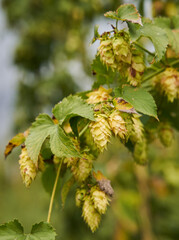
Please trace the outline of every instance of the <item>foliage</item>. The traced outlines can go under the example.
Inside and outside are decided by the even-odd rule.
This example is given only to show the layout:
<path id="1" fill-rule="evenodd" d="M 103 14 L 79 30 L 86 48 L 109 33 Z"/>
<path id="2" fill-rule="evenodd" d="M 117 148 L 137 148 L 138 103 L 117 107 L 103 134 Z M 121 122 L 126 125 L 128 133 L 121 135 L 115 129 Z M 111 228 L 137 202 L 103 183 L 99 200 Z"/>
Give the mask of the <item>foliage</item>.
<path id="1" fill-rule="evenodd" d="M 99 39 L 100 43 L 92 68 L 93 72 L 97 79 L 94 85 L 95 89 L 65 98 L 52 109 L 52 117 L 46 114 L 40 114 L 30 128 L 28 136 L 22 135 L 26 138 L 25 143 L 26 151 L 22 150 L 19 160 L 22 178 L 27 187 L 31 184 L 39 170 L 48 169 L 50 164 L 54 166 L 56 176 L 52 190 L 47 222 L 50 222 L 52 207 L 59 178 L 63 179 L 64 174 L 69 170 L 71 171 L 70 179 L 64 184 L 61 190 L 61 195 L 63 206 L 71 187 L 75 187 L 75 198 L 76 206 L 82 208 L 82 216 L 93 233 L 99 226 L 102 215 L 106 213 L 107 207 L 111 201 L 114 193 L 110 180 L 100 171 L 96 172 L 95 161 L 106 148 L 106 151 L 113 135 L 131 151 L 134 161 L 140 165 L 146 165 L 148 161 L 148 152 L 149 144 L 158 137 L 164 146 L 169 146 L 173 138 L 173 128 L 177 129 L 166 109 L 166 105 L 162 105 L 164 101 L 171 103 L 174 108 L 179 99 L 179 74 L 176 66 L 179 62 L 177 58 L 177 51 L 171 59 L 167 54 L 168 49 L 176 50 L 176 44 L 168 36 L 168 28 L 160 28 L 170 21 L 163 19 L 157 22 L 142 18 L 133 4 L 124 4 L 119 7 L 116 12 L 107 12 L 105 16 L 116 20 L 116 27 L 112 26 L 112 30 L 99 35 L 96 27 L 93 42 Z M 145 198 L 147 194 L 142 184 L 145 174 L 137 166 L 135 174 L 139 182 L 139 187 Z M 21 234 L 22 228 L 17 221 L 0 226 L 8 232 L 16 225 L 15 232 Z M 141 43 L 139 39 L 144 36 L 150 39 L 155 49 L 153 53 L 148 50 Z M 118 30 L 118 19 L 127 22 L 129 29 Z M 19 145 L 19 140 L 15 137 L 9 143 L 5 151 L 6 156 L 10 151 L 9 147 L 12 142 L 14 147 Z M 146 91 L 145 87 L 146 81 L 150 90 Z M 139 204 L 136 196 L 135 207 Z M 107 85 L 109 89 L 104 88 L 101 84 Z M 48 174 L 43 174 L 44 181 Z M 49 227 L 48 234 L 53 230 Z M 45 148 L 48 154 L 44 154 Z M 123 216 L 125 220 L 129 216 Z M 34 234 L 34 227 L 31 234 Z M 52 239 L 56 236 L 52 235 Z"/>

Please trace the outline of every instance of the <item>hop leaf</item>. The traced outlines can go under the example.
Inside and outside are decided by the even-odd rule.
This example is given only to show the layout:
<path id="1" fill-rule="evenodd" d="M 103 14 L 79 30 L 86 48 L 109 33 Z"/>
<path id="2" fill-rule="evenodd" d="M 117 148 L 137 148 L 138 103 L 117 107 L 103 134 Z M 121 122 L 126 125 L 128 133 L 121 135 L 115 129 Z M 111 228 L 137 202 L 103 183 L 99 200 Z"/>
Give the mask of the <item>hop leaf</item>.
<path id="1" fill-rule="evenodd" d="M 93 137 L 94 141 L 101 152 L 106 148 L 108 142 L 109 142 L 111 134 L 111 129 L 105 117 L 105 115 L 100 114 L 96 116 L 96 122 L 91 122 L 90 126 L 91 130 L 91 133 Z"/>
<path id="2" fill-rule="evenodd" d="M 84 202 L 82 210 L 82 215 L 86 223 L 87 223 L 93 233 L 98 227 L 101 219 L 101 216 L 99 212 L 95 209 L 93 202 L 90 196 L 88 196 L 90 195 L 86 196 Z"/>
<path id="3" fill-rule="evenodd" d="M 125 122 L 116 109 L 109 117 L 108 121 L 111 128 L 115 135 L 118 135 L 120 138 L 125 139 L 126 133 L 127 131 L 125 126 Z"/>
<path id="4" fill-rule="evenodd" d="M 27 188 L 28 187 L 29 187 L 31 183 L 35 178 L 37 173 L 37 168 L 33 161 L 29 158 L 27 153 L 27 149 L 24 147 L 23 149 L 22 147 L 22 151 L 21 153 L 19 163 L 20 167 L 20 171 L 23 181 Z"/>

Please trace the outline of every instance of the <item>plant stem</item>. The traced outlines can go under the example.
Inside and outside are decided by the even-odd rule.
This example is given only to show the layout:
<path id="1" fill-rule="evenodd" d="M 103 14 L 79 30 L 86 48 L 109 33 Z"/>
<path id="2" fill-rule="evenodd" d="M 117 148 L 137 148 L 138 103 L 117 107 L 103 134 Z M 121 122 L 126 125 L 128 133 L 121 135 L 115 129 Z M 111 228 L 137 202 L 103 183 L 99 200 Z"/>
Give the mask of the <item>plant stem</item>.
<path id="1" fill-rule="evenodd" d="M 56 190 L 59 177 L 62 163 L 62 159 L 61 162 L 59 164 L 56 176 L 55 183 L 54 184 L 52 193 L 50 201 L 49 209 L 48 213 L 47 222 L 50 223 L 50 221 L 52 210 L 54 199 Z"/>
<path id="2" fill-rule="evenodd" d="M 89 125 L 89 123 L 80 131 L 79 136 L 80 138 L 87 129 Z"/>
<path id="3" fill-rule="evenodd" d="M 172 66 L 178 63 L 179 63 L 179 59 L 176 60 L 168 64 L 170 65 L 171 66 Z"/>
<path id="4" fill-rule="evenodd" d="M 151 52 L 139 44 L 140 43 L 135 42 L 135 45 L 142 49 L 144 51 L 153 56 L 155 56 L 155 54 Z"/>
<path id="5" fill-rule="evenodd" d="M 141 81 L 144 82 L 157 75 L 165 70 L 165 68 L 161 68 L 163 69 L 160 69 L 149 75 L 145 78 Z"/>

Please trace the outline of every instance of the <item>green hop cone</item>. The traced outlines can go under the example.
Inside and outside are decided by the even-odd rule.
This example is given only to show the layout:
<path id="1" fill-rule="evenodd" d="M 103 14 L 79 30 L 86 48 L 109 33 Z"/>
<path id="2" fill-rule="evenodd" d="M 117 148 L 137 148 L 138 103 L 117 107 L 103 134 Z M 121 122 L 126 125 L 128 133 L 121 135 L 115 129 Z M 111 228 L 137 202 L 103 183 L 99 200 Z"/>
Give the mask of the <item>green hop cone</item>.
<path id="1" fill-rule="evenodd" d="M 95 143 L 101 152 L 107 147 L 107 143 L 109 142 L 111 135 L 111 129 L 109 125 L 105 115 L 104 114 L 100 114 L 95 117 L 96 121 L 95 122 L 91 122 L 89 128 L 90 126 L 92 136 Z"/>
<path id="2" fill-rule="evenodd" d="M 111 39 L 107 37 L 108 38 L 102 38 L 100 44 L 99 48 L 98 49 L 98 54 L 100 55 L 100 59 L 107 67 L 111 67 L 113 71 L 114 70 L 118 67 L 117 66 L 115 60 L 114 54 L 113 51 L 112 39 Z"/>
<path id="3" fill-rule="evenodd" d="M 95 209 L 101 214 L 104 214 L 106 212 L 107 208 L 107 207 L 109 204 L 109 199 L 110 201 L 109 197 L 102 191 L 98 189 L 100 188 L 95 186 L 93 188 L 92 186 L 91 192 L 91 194 L 90 192 L 94 205 Z"/>
<path id="4" fill-rule="evenodd" d="M 76 206 L 79 207 L 81 207 L 83 203 L 85 195 L 86 195 L 86 189 L 77 189 L 75 197 Z"/>
<path id="5" fill-rule="evenodd" d="M 176 99 L 179 99 L 179 73 L 176 69 L 172 68 L 166 68 L 166 70 L 160 74 L 153 78 L 153 84 L 156 89 L 162 93 L 167 96 L 168 100 L 168 101 L 172 102 Z"/>
<path id="6" fill-rule="evenodd" d="M 158 133 L 161 143 L 166 147 L 172 146 L 171 145 L 172 143 L 174 138 L 174 134 L 172 129 L 170 125 L 166 123 L 162 123 L 159 127 L 159 129 Z"/>
<path id="7" fill-rule="evenodd" d="M 137 51 L 136 51 L 132 53 L 132 59 L 131 64 L 127 71 L 127 80 L 132 86 L 136 86 L 140 84 L 141 83 L 141 79 L 145 69 L 144 58 L 142 53 Z"/>
<path id="8" fill-rule="evenodd" d="M 87 94 L 88 97 L 87 102 L 87 103 L 91 104 L 100 103 L 98 102 L 108 101 L 106 100 L 113 98 L 110 95 L 110 94 L 112 91 L 112 89 L 106 89 L 101 86 L 100 85 L 99 89 L 93 91 Z"/>
<path id="9" fill-rule="evenodd" d="M 67 167 L 71 167 L 77 164 L 77 161 L 80 159 L 73 157 L 68 157 L 70 158 L 65 158 L 64 161 L 65 164 L 67 164 Z"/>
<path id="10" fill-rule="evenodd" d="M 29 187 L 31 183 L 35 178 L 37 173 L 37 168 L 33 161 L 30 158 L 27 153 L 27 150 L 24 146 L 21 151 L 19 163 L 20 167 L 20 172 L 24 183 L 26 187 Z"/>
<path id="11" fill-rule="evenodd" d="M 147 148 L 146 141 L 144 138 L 143 141 L 139 142 L 138 142 L 134 145 L 134 149 L 133 156 L 136 163 L 142 165 L 146 165 L 147 163 Z"/>
<path id="12" fill-rule="evenodd" d="M 90 155 L 89 156 L 85 154 L 84 156 L 77 161 L 76 165 L 73 165 L 71 168 L 71 170 L 75 178 L 78 182 L 81 182 L 85 181 L 90 174 L 92 169 L 92 159 Z"/>
<path id="13" fill-rule="evenodd" d="M 84 199 L 84 203 L 82 209 L 82 215 L 86 223 L 87 223 L 93 233 L 98 227 L 101 219 L 101 216 L 99 212 L 95 209 L 94 205 L 93 200 L 92 200 L 90 195 L 86 195 Z"/>
<path id="14" fill-rule="evenodd" d="M 115 135 L 118 135 L 121 139 L 125 139 L 125 138 L 127 131 L 127 130 L 125 126 L 125 122 L 123 118 L 121 116 L 119 112 L 119 111 L 116 110 L 112 112 L 109 117 L 108 120 L 110 126 Z"/>
<path id="15" fill-rule="evenodd" d="M 132 123 L 133 121 L 132 129 L 130 137 L 131 141 L 135 143 L 137 142 L 141 142 L 143 140 L 144 136 L 144 130 L 142 122 L 141 122 L 139 117 L 141 116 L 136 115 L 135 114 L 133 118 L 132 116 Z"/>

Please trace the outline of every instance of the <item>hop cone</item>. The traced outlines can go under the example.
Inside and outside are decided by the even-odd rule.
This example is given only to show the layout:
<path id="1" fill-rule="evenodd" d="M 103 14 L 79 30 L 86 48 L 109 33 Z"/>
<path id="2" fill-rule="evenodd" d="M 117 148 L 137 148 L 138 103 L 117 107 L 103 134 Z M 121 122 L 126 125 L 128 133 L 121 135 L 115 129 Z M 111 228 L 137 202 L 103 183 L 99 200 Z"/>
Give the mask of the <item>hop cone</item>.
<path id="1" fill-rule="evenodd" d="M 98 227 L 101 219 L 101 216 L 99 212 L 95 209 L 93 202 L 90 196 L 89 195 L 85 197 L 83 206 L 82 211 L 82 215 L 86 223 L 87 223 L 93 233 Z"/>
<path id="2" fill-rule="evenodd" d="M 161 124 L 160 128 L 159 126 L 159 131 L 158 133 L 160 140 L 163 145 L 167 147 L 171 146 L 174 136 L 173 131 L 170 125 L 166 123 L 165 124 Z"/>
<path id="3" fill-rule="evenodd" d="M 121 32 L 115 35 L 112 42 L 113 48 L 113 50 L 115 58 L 117 65 L 118 70 L 120 70 L 122 66 L 122 64 L 120 67 L 120 63 L 125 63 L 129 64 L 131 63 L 131 59 L 132 55 L 131 53 L 129 41 L 129 37 L 128 34 L 123 31 L 121 31 Z"/>
<path id="4" fill-rule="evenodd" d="M 71 169 L 74 176 L 77 181 L 81 182 L 85 181 L 88 176 L 89 176 L 92 169 L 92 158 L 91 160 L 90 156 L 85 155 L 84 157 L 79 159 L 76 165 L 73 165 Z"/>
<path id="5" fill-rule="evenodd" d="M 115 58 L 113 50 L 112 38 L 111 40 L 108 36 L 107 38 L 105 38 L 101 39 L 101 42 L 99 47 L 98 50 L 100 56 L 100 60 L 105 64 L 106 64 L 107 67 L 111 67 L 112 69 L 113 70 L 117 68 L 116 61 L 115 63 Z"/>
<path id="6" fill-rule="evenodd" d="M 144 61 L 143 56 L 143 54 L 138 52 L 134 52 L 132 58 L 131 65 L 128 69 L 127 73 L 128 81 L 132 86 L 136 86 L 140 84 L 143 73 L 145 69 Z"/>
<path id="7" fill-rule="evenodd" d="M 77 189 L 75 197 L 76 205 L 77 207 L 81 207 L 84 200 L 85 194 L 86 194 L 86 190 L 84 189 Z"/>
<path id="8" fill-rule="evenodd" d="M 28 187 L 29 187 L 31 183 L 35 178 L 37 173 L 37 169 L 34 163 L 30 158 L 27 153 L 27 149 L 24 147 L 21 152 L 19 163 L 20 167 L 20 171 L 23 181 L 27 188 Z"/>
<path id="9" fill-rule="evenodd" d="M 105 117 L 106 116 L 101 114 L 96 116 L 96 122 L 91 122 L 90 126 L 91 132 L 93 138 L 95 143 L 101 152 L 106 148 L 108 142 L 109 142 L 111 134 L 111 130 L 109 125 Z"/>
<path id="10" fill-rule="evenodd" d="M 120 138 L 125 139 L 126 133 L 127 131 L 125 126 L 125 122 L 121 116 L 120 117 L 119 111 L 115 110 L 109 117 L 108 121 L 111 128 L 115 135 L 118 135 Z"/>
<path id="11" fill-rule="evenodd" d="M 69 157 L 71 158 L 66 158 L 64 159 L 64 163 L 68 164 L 67 165 L 67 167 L 71 167 L 77 164 L 77 161 L 80 159 L 73 157 Z"/>
<path id="12" fill-rule="evenodd" d="M 101 102 L 106 101 L 109 99 L 111 99 L 111 96 L 109 95 L 112 91 L 112 89 L 108 89 L 108 90 L 104 88 L 101 86 L 100 85 L 99 89 L 98 89 L 87 94 L 88 97 L 87 101 L 89 104 L 93 104 Z"/>
<path id="13" fill-rule="evenodd" d="M 147 162 L 147 148 L 146 141 L 144 138 L 143 141 L 139 142 L 136 143 L 134 147 L 133 157 L 134 157 L 135 162 L 141 165 L 145 165 Z"/>
<path id="14" fill-rule="evenodd" d="M 42 156 L 40 155 L 38 159 L 38 170 L 40 171 L 44 171 L 45 167 L 44 161 Z"/>
<path id="15" fill-rule="evenodd" d="M 91 189 L 91 195 L 94 205 L 95 208 L 100 214 L 104 214 L 105 213 L 107 209 L 107 205 L 109 205 L 109 199 L 107 195 L 102 191 L 100 190 L 95 186 Z"/>
<path id="16" fill-rule="evenodd" d="M 179 72 L 175 69 L 171 68 L 167 68 L 165 71 L 154 78 L 153 79 L 153 83 L 156 88 L 165 95 L 167 96 L 168 100 L 168 101 L 173 102 L 175 98 L 176 99 L 179 98 Z"/>
<path id="17" fill-rule="evenodd" d="M 143 140 L 144 136 L 144 132 L 143 125 L 138 116 L 137 115 L 134 117 L 132 117 L 133 127 L 131 134 L 131 140 L 134 142 L 139 142 Z"/>

